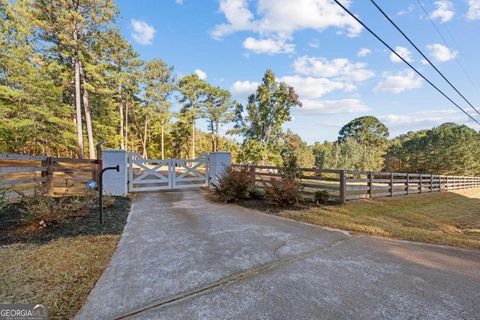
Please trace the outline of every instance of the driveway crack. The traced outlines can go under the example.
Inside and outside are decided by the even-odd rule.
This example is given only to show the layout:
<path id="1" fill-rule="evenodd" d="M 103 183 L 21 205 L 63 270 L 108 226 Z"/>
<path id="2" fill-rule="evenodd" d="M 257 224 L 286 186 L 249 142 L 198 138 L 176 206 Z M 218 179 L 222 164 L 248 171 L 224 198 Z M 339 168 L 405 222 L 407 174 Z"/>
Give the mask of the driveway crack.
<path id="1" fill-rule="evenodd" d="M 336 241 L 326 246 L 317 247 L 297 255 L 289 256 L 290 257 L 280 258 L 277 251 L 287 243 L 282 242 L 273 248 L 273 255 L 278 259 L 273 261 L 247 270 L 230 276 L 225 277 L 201 287 L 191 290 L 163 299 L 154 301 L 137 309 L 122 315 L 114 317 L 115 320 L 125 319 L 145 312 L 154 309 L 166 306 L 175 303 L 190 299 L 199 296 L 207 294 L 215 289 L 219 287 L 224 287 L 253 277 L 258 274 L 265 272 L 278 267 L 316 255 L 332 248 L 342 243 L 353 240 L 355 237 L 348 237 Z"/>

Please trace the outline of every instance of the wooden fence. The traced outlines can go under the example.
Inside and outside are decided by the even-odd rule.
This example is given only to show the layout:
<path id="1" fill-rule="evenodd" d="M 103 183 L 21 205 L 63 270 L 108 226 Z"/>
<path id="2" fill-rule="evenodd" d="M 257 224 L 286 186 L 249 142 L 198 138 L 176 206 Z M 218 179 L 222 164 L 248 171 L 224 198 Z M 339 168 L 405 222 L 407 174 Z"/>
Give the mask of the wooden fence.
<path id="1" fill-rule="evenodd" d="M 31 194 L 33 190 L 41 188 L 46 191 L 51 195 L 62 195 L 77 194 L 86 190 L 86 182 L 92 179 L 98 181 L 98 175 L 101 170 L 101 160 L 76 159 L 40 156 L 5 154 L 0 154 L 0 185 L 7 187 L 7 196 L 13 197 L 20 192 L 26 194 Z"/>
<path id="2" fill-rule="evenodd" d="M 430 174 L 378 172 L 346 170 L 331 170 L 308 168 L 310 169 L 302 168 L 301 184 L 303 188 L 303 195 L 307 198 L 313 198 L 316 191 L 327 191 L 331 199 L 340 203 L 344 203 L 349 200 L 383 197 L 401 196 L 422 193 L 446 191 L 480 187 L 480 177 L 434 175 Z M 281 168 L 272 166 L 251 166 L 255 179 L 256 184 L 261 186 L 270 182 L 271 177 L 281 177 Z M 233 165 L 239 167 L 244 165 Z"/>

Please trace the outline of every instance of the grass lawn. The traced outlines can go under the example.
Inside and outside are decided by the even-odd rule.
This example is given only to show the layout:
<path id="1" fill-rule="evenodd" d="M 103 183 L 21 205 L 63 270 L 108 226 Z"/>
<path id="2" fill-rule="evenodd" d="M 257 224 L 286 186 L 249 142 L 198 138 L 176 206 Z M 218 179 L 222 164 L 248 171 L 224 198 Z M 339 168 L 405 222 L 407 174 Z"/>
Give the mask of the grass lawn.
<path id="1" fill-rule="evenodd" d="M 87 296 L 108 263 L 119 239 L 128 215 L 129 203 L 128 199 L 118 198 L 106 211 L 104 226 L 99 226 L 96 210 L 92 209 L 81 215 L 71 217 L 54 226 L 38 229 L 31 226 L 15 223 L 0 236 L 0 303 L 38 303 L 47 305 L 49 310 L 49 319 L 71 319 L 83 304 Z"/>
<path id="2" fill-rule="evenodd" d="M 341 206 L 326 206 L 299 211 L 281 211 L 277 215 L 305 222 L 329 227 L 387 237 L 462 247 L 480 248 L 480 188 L 449 192 L 433 193 L 400 197 L 353 201 Z"/>

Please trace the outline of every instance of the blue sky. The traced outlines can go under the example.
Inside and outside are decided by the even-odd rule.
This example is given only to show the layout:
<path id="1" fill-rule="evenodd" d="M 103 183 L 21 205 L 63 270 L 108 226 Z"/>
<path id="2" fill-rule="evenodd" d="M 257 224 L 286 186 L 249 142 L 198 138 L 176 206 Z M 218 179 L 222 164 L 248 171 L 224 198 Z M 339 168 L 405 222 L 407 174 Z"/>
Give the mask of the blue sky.
<path id="1" fill-rule="evenodd" d="M 339 7 L 327 0 L 117 0 L 121 13 L 120 25 L 123 33 L 145 60 L 158 57 L 173 65 L 179 75 L 196 72 L 211 83 L 231 90 L 235 98 L 241 102 L 253 91 L 267 68 L 273 69 L 279 79 L 295 87 L 303 103 L 303 107 L 293 112 L 293 121 L 286 125 L 308 142 L 334 140 L 343 125 L 354 118 L 365 115 L 375 115 L 389 127 L 392 136 L 411 130 L 427 128 L 449 121 L 467 124 L 478 130 L 467 117 L 416 75 L 402 62 L 395 61 L 385 47 L 344 13 Z M 432 60 L 475 106 L 480 106 L 480 63 L 478 56 L 480 49 L 480 0 L 376 0 L 379 4 Z M 344 0 L 350 9 L 402 55 L 449 94 L 463 107 L 475 114 L 444 82 L 422 58 L 380 14 L 368 0 Z M 446 40 L 442 39 L 432 25 L 432 20 Z M 466 69 L 467 75 L 460 69 L 459 62 Z M 420 2 L 429 15 L 424 14 Z"/>

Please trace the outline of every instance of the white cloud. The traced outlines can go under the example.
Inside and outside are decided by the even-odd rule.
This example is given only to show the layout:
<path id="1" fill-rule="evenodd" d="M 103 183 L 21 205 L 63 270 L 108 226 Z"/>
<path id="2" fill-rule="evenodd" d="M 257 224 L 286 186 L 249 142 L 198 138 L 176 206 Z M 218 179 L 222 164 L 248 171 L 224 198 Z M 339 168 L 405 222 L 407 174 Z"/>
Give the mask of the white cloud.
<path id="1" fill-rule="evenodd" d="M 220 0 L 220 10 L 224 15 L 227 22 L 215 26 L 210 35 L 215 39 L 220 39 L 235 32 L 242 31 L 250 31 L 260 35 L 263 38 L 273 38 L 279 41 L 281 40 L 287 42 L 293 35 L 297 31 L 308 29 L 319 31 L 332 27 L 342 30 L 346 30 L 349 36 L 355 36 L 359 34 L 362 29 L 361 25 L 348 15 L 337 5 L 329 0 L 299 0 L 295 1 L 287 0 L 256 0 L 256 16 L 250 9 L 248 4 L 254 1 L 244 0 Z M 344 0 L 344 5 L 349 6 L 350 0 Z"/>
<path id="2" fill-rule="evenodd" d="M 429 52 L 430 56 L 438 62 L 446 62 L 453 59 L 457 56 L 458 52 L 450 50 L 449 48 L 441 44 L 436 43 L 438 44 L 431 44 L 427 45 L 427 48 Z"/>
<path id="3" fill-rule="evenodd" d="M 140 44 L 145 45 L 151 45 L 156 31 L 153 26 L 150 25 L 143 21 L 132 19 L 131 21 L 131 25 L 133 29 L 133 31 L 131 35 L 134 40 L 135 41 Z"/>
<path id="4" fill-rule="evenodd" d="M 411 130 L 423 127 L 427 128 L 449 122 L 463 123 L 470 120 L 460 111 L 455 109 L 445 109 L 443 110 L 434 110 L 424 111 L 402 114 L 392 114 L 379 116 L 380 120 L 389 126 L 396 127 L 407 127 Z"/>
<path id="5" fill-rule="evenodd" d="M 200 69 L 196 69 L 194 72 L 200 79 L 205 80 L 207 77 L 207 73 Z"/>
<path id="6" fill-rule="evenodd" d="M 293 76 L 285 76 L 280 78 L 278 80 L 286 83 L 294 88 L 296 92 L 300 97 L 300 99 L 312 99 L 320 97 L 328 93 L 333 91 L 340 90 L 350 91 L 355 90 L 355 85 L 338 81 L 334 81 L 324 78 L 303 77 L 296 75 Z"/>
<path id="7" fill-rule="evenodd" d="M 434 4 L 436 8 L 429 16 L 433 19 L 439 19 L 442 24 L 451 20 L 455 14 L 454 7 L 452 2 L 448 0 L 440 0 L 435 2 Z"/>
<path id="8" fill-rule="evenodd" d="M 283 39 L 257 39 L 249 37 L 244 40 L 243 45 L 244 48 L 257 54 L 271 54 L 286 53 L 290 53 L 294 52 L 295 46 Z"/>
<path id="9" fill-rule="evenodd" d="M 357 56 L 360 57 L 366 57 L 366 56 L 371 54 L 373 52 L 370 49 L 366 48 L 362 48 L 358 51 Z"/>
<path id="10" fill-rule="evenodd" d="M 182 5 L 183 4 L 183 0 L 175 0 L 175 3 L 179 5 Z"/>
<path id="11" fill-rule="evenodd" d="M 397 13 L 398 16 L 402 16 L 408 14 L 409 14 L 415 10 L 415 6 L 413 5 L 409 5 L 407 9 L 403 10 L 402 10 L 398 12 Z"/>
<path id="12" fill-rule="evenodd" d="M 373 71 L 369 70 L 366 63 L 353 63 L 345 58 L 337 58 L 332 60 L 322 57 L 317 57 L 303 56 L 296 59 L 293 65 L 295 72 L 304 75 L 318 77 L 334 78 L 340 80 L 345 80 L 359 82 L 369 79 L 375 75 Z"/>
<path id="13" fill-rule="evenodd" d="M 394 75 L 386 73 L 383 79 L 374 89 L 375 92 L 390 92 L 396 94 L 398 94 L 404 91 L 420 88 L 422 85 L 422 79 L 415 74 L 412 70 L 407 69 Z"/>
<path id="14" fill-rule="evenodd" d="M 253 13 L 249 11 L 247 0 L 220 0 L 220 11 L 224 14 L 226 19 L 229 23 L 223 23 L 215 26 L 211 33 L 212 37 L 215 39 L 220 39 L 232 33 L 239 31 L 250 30 L 255 29 L 255 25 L 253 21 L 254 17 Z"/>
<path id="15" fill-rule="evenodd" d="M 412 54 L 411 53 L 407 48 L 399 46 L 398 45 L 395 49 L 396 52 L 404 59 L 408 62 L 413 62 Z M 390 55 L 390 60 L 395 63 L 399 63 L 403 61 L 397 56 L 397 55 L 392 52 Z"/>
<path id="16" fill-rule="evenodd" d="M 479 20 L 480 18 L 480 0 L 469 0 L 468 2 L 469 8 L 466 15 L 467 19 L 472 20 Z"/>
<path id="17" fill-rule="evenodd" d="M 302 112 L 306 112 L 322 114 L 330 114 L 353 113 L 358 113 L 365 112 L 370 110 L 363 102 L 357 99 L 350 99 L 328 100 L 315 100 L 305 99 L 301 101 L 303 102 L 302 108 L 297 111 Z"/>
<path id="18" fill-rule="evenodd" d="M 248 81 L 235 81 L 230 89 L 231 92 L 234 97 L 239 98 L 245 98 L 249 96 L 250 94 L 255 93 L 257 88 L 259 84 L 258 82 L 253 82 L 246 80 Z"/>

